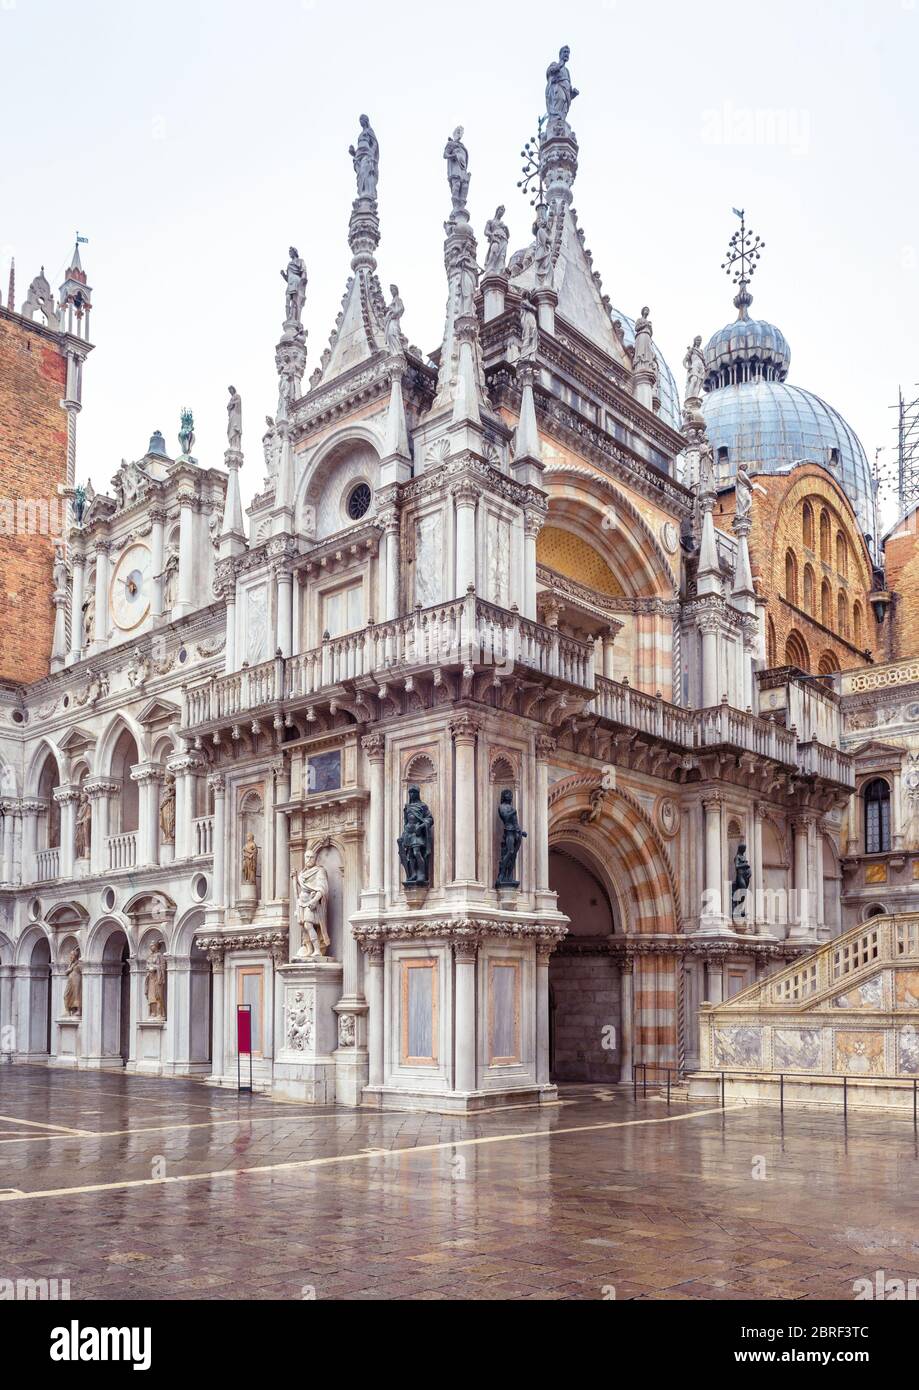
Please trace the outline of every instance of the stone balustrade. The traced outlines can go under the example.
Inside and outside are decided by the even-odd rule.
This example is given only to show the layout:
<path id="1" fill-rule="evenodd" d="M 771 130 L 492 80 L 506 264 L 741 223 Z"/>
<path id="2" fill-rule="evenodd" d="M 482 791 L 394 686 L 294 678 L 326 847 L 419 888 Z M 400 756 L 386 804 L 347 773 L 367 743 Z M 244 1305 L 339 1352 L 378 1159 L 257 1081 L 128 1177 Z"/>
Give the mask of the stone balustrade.
<path id="1" fill-rule="evenodd" d="M 137 832 L 132 831 L 106 837 L 106 852 L 108 869 L 113 870 L 136 867 L 137 862 Z"/>
<path id="2" fill-rule="evenodd" d="M 36 882 L 46 882 L 57 879 L 60 875 L 60 851 L 59 847 L 54 847 L 36 851 Z"/>

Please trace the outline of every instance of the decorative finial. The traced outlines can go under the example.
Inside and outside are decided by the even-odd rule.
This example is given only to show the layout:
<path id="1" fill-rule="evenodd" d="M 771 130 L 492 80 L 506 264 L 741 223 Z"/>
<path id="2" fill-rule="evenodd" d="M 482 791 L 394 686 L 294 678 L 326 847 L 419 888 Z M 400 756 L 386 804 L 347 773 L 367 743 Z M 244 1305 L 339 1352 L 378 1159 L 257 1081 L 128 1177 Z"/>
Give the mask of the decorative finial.
<path id="1" fill-rule="evenodd" d="M 738 293 L 733 301 L 741 319 L 747 318 L 747 310 L 753 299 L 747 290 L 765 244 L 758 236 L 747 230 L 745 222 L 745 210 L 733 208 L 734 215 L 740 219 L 740 229 L 734 233 L 729 242 L 726 261 L 720 266 L 738 287 Z"/>
<path id="2" fill-rule="evenodd" d="M 542 114 L 537 121 L 537 133 L 528 139 L 519 155 L 525 161 L 522 167 L 523 179 L 517 181 L 517 186 L 525 196 L 532 193 L 529 199 L 531 207 L 543 202 L 543 185 L 539 152 L 543 137 L 547 116 Z"/>
<path id="3" fill-rule="evenodd" d="M 12 312 L 15 308 L 15 258 L 11 258 L 11 263 L 9 276 L 7 308 Z"/>

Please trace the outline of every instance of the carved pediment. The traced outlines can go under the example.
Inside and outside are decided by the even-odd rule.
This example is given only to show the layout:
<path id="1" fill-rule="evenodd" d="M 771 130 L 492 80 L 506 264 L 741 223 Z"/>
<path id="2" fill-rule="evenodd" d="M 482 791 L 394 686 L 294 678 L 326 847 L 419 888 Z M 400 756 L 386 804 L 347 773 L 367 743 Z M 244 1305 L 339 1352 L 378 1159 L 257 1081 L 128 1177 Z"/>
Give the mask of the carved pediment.
<path id="1" fill-rule="evenodd" d="M 150 729 L 163 728 L 180 721 L 181 711 L 177 705 L 159 698 L 152 698 L 144 707 L 138 715 L 138 722 L 144 727 Z"/>

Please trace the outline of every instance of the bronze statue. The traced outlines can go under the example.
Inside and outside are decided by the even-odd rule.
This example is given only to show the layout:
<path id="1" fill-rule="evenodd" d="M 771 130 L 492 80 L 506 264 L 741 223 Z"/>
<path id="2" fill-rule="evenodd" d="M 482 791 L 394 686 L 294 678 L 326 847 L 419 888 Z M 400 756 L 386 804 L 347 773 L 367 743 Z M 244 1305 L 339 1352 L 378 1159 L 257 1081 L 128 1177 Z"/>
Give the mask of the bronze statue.
<path id="1" fill-rule="evenodd" d="M 502 839 L 500 852 L 498 873 L 495 886 L 499 888 L 519 888 L 519 880 L 514 877 L 516 861 L 523 840 L 528 834 L 521 829 L 513 802 L 513 792 L 509 789 L 504 789 L 501 793 L 498 808 L 498 816 L 502 826 Z"/>
<path id="2" fill-rule="evenodd" d="M 405 874 L 404 887 L 430 886 L 433 851 L 433 817 L 427 805 L 421 801 L 419 786 L 411 785 L 408 791 L 408 800 L 403 809 L 403 830 L 397 841 L 400 861 Z"/>

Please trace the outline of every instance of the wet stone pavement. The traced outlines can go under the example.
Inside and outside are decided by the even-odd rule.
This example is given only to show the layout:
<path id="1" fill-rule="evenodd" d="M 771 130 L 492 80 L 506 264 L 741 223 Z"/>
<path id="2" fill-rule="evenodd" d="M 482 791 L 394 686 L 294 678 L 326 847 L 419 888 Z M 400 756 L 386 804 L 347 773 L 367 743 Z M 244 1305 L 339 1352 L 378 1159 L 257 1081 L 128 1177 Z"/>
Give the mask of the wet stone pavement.
<path id="1" fill-rule="evenodd" d="M 21 1066 L 0 1067 L 0 1279 L 69 1279 L 72 1299 L 709 1299 L 851 1299 L 858 1278 L 919 1279 L 919 1154 L 911 1119 L 853 1112 L 845 1129 L 839 1111 L 787 1111 L 783 1127 L 775 1107 L 732 1106 L 727 1111 L 587 1087 L 563 1088 L 558 1106 L 506 1109 L 471 1118 L 295 1105 L 208 1088 L 200 1083 Z"/>

